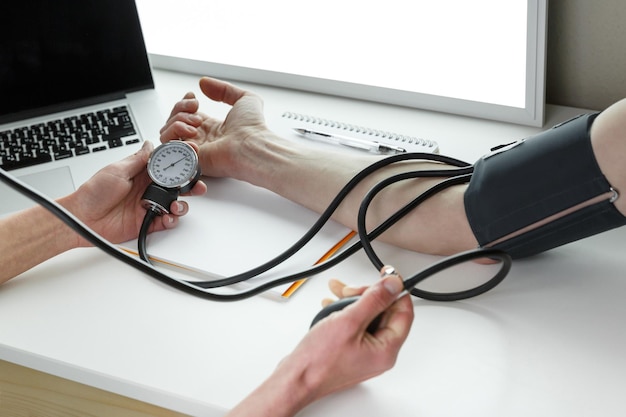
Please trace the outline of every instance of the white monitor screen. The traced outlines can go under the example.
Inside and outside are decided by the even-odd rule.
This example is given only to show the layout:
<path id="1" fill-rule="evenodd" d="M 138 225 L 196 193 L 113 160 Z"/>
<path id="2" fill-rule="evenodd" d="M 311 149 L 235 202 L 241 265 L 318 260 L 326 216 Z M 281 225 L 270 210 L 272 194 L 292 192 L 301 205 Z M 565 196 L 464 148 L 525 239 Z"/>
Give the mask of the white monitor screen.
<path id="1" fill-rule="evenodd" d="M 546 0 L 441 0 L 388 0 L 384 2 L 361 0 L 318 0 L 311 2 L 270 0 L 137 0 L 147 46 L 155 66 L 173 69 L 192 69 L 228 79 L 248 81 L 407 106 L 538 126 L 543 124 Z"/>

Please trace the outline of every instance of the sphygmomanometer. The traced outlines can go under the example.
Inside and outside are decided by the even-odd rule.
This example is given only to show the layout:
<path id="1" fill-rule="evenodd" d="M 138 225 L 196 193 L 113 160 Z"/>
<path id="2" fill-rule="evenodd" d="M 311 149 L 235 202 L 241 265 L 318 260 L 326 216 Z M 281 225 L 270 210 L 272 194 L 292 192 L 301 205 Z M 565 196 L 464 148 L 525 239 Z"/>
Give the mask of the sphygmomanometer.
<path id="1" fill-rule="evenodd" d="M 243 272 L 235 276 L 207 281 L 185 281 L 190 286 L 187 290 L 209 298 L 225 300 L 233 300 L 247 297 L 263 290 L 314 275 L 335 265 L 362 248 L 366 251 L 370 259 L 378 269 L 384 265 L 372 248 L 371 241 L 381 234 L 423 201 L 446 187 L 465 182 L 469 179 L 471 168 L 470 164 L 451 158 L 439 155 L 406 153 L 388 157 L 368 167 L 354 177 L 343 189 L 308 232 L 291 247 L 275 258 L 249 271 Z M 271 270 L 292 256 L 308 243 L 322 228 L 342 201 L 355 186 L 366 177 L 377 170 L 390 164 L 415 159 L 428 159 L 444 164 L 456 166 L 456 169 L 442 169 L 423 171 L 412 171 L 388 178 L 373 188 L 363 200 L 358 214 L 359 220 L 359 240 L 349 248 L 325 262 L 282 278 L 274 279 L 252 291 L 227 295 L 210 293 L 211 289 L 227 286 L 251 279 Z M 147 211 L 138 239 L 139 257 L 150 265 L 150 259 L 146 246 L 147 231 L 154 217 L 163 214 L 178 195 L 191 189 L 200 176 L 200 170 L 197 156 L 193 148 L 185 142 L 174 141 L 158 146 L 148 159 L 147 170 L 152 182 L 142 197 L 142 202 Z M 446 177 L 443 183 L 418 197 L 415 201 L 403 208 L 373 231 L 368 232 L 365 227 L 366 210 L 376 194 L 393 183 L 419 177 Z M 501 260 L 502 265 L 494 276 L 479 285 L 458 291 L 441 293 L 415 289 L 415 295 L 434 300 L 456 300 L 475 296 L 492 288 L 503 279 L 510 267 L 510 261 L 508 255 L 499 250 L 485 249 L 476 249 L 440 262 L 435 269 L 429 268 L 427 273 L 407 280 L 410 289 L 420 282 L 441 270 L 472 259 L 486 258 Z"/>
<path id="2" fill-rule="evenodd" d="M 178 195 L 191 189 L 201 174 L 195 149 L 184 142 L 173 140 L 154 149 L 147 166 L 152 183 L 141 198 L 147 214 L 139 236 L 140 260 L 127 254 L 100 237 L 58 204 L 0 170 L 2 181 L 45 207 L 93 244 L 116 258 L 175 288 L 210 300 L 232 301 L 254 296 L 274 287 L 309 277 L 331 268 L 363 248 L 377 271 L 385 265 L 371 245 L 374 240 L 420 204 L 448 187 L 468 183 L 464 203 L 470 225 L 479 243 L 477 248 L 444 258 L 431 266 L 405 279 L 405 289 L 415 296 L 429 300 L 452 301 L 476 296 L 490 290 L 500 283 L 510 270 L 512 258 L 527 256 L 625 224 L 626 220 L 612 205 L 618 195 L 600 171 L 591 148 L 589 131 L 595 115 L 583 115 L 532 137 L 496 149 L 473 164 L 439 154 L 405 153 L 388 156 L 363 169 L 346 184 L 304 236 L 278 256 L 257 267 L 230 277 L 200 281 L 185 280 L 167 275 L 151 265 L 145 246 L 147 230 L 155 216 L 165 213 Z M 269 271 L 299 251 L 320 231 L 346 196 L 366 177 L 385 166 L 412 160 L 432 160 L 434 169 L 403 172 L 387 178 L 374 186 L 363 199 L 357 217 L 358 240 L 326 261 L 240 292 L 216 293 L 215 289 L 248 280 Z M 390 185 L 417 178 L 441 178 L 437 184 L 416 197 L 371 231 L 366 229 L 365 222 L 368 207 L 377 194 Z M 466 262 L 486 258 L 499 262 L 497 272 L 479 284 L 453 291 L 431 291 L 419 288 L 418 284 L 448 268 Z"/>

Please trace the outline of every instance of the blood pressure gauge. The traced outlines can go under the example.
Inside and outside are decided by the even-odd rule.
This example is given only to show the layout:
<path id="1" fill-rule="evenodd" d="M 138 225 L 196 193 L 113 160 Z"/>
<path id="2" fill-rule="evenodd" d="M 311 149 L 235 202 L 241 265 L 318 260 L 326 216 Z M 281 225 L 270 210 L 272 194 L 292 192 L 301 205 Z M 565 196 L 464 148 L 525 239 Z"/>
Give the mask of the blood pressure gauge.
<path id="1" fill-rule="evenodd" d="M 169 213 L 169 208 L 172 202 L 176 200 L 180 194 L 191 190 L 200 177 L 201 173 L 197 154 L 194 148 L 187 143 L 180 141 L 172 141 L 161 145 L 154 149 L 147 163 L 148 174 L 153 182 L 147 189 L 142 198 L 144 208 L 155 210 L 159 214 Z"/>

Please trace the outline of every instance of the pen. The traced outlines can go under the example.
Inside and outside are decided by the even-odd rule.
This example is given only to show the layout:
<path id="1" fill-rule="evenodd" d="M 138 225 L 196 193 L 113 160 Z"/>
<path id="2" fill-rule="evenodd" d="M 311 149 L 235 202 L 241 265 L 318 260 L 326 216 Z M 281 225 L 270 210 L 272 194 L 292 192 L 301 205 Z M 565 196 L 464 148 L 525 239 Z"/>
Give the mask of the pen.
<path id="1" fill-rule="evenodd" d="M 367 140 L 322 132 L 309 130 L 302 128 L 295 128 L 294 130 L 301 135 L 307 138 L 324 141 L 335 144 L 363 150 L 380 154 L 392 154 L 405 153 L 406 149 L 374 141 Z"/>

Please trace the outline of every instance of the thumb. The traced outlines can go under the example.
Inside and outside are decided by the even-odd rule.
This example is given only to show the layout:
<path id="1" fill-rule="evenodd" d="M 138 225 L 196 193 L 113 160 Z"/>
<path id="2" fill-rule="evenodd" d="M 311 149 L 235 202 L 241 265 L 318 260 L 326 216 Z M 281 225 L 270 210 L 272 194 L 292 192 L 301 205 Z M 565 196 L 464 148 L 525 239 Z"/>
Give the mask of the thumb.
<path id="1" fill-rule="evenodd" d="M 381 279 L 365 291 L 358 302 L 354 306 L 356 312 L 362 319 L 362 324 L 365 328 L 381 314 L 385 312 L 396 300 L 398 296 L 404 289 L 404 285 L 402 279 L 392 267 L 387 266 L 381 269 Z"/>
<path id="2" fill-rule="evenodd" d="M 150 156 L 155 146 L 149 141 L 145 140 L 140 150 L 121 161 L 127 174 L 129 178 L 133 178 L 144 170 L 146 170 L 147 163 Z"/>
<path id="3" fill-rule="evenodd" d="M 154 149 L 154 146 L 151 141 L 147 140 L 145 140 L 142 146 L 134 155 L 139 157 L 143 159 L 147 162 L 147 159 L 148 161 L 150 155 Z"/>

